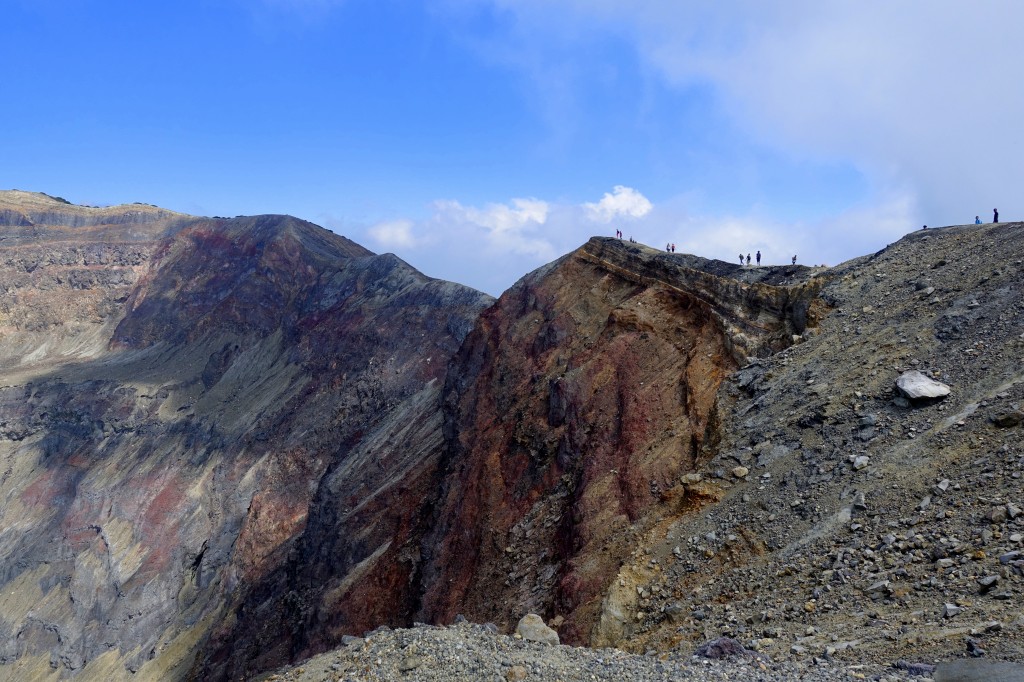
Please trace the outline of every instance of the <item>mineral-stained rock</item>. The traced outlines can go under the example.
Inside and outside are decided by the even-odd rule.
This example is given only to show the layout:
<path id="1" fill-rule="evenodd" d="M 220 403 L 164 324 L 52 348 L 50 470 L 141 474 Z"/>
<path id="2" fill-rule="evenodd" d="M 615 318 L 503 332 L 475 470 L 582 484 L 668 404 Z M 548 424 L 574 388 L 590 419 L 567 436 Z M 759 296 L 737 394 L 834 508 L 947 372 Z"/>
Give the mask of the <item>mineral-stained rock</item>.
<path id="1" fill-rule="evenodd" d="M 326 473 L 346 471 L 345 485 L 332 487 L 341 508 L 332 532 L 343 539 L 330 560 L 349 580 L 331 598 L 350 607 L 347 635 L 404 616 L 403 595 L 380 586 L 407 584 L 413 564 L 399 556 L 429 489 L 441 439 L 438 397 L 449 358 L 489 297 L 466 288 L 427 278 L 392 256 L 378 256 L 329 231 L 284 215 L 226 220 L 197 218 L 142 205 L 87 209 L 26 192 L 0 192 L 0 288 L 8 292 L 0 309 L 0 457 L 7 471 L 0 482 L 0 594 L 2 661 L 31 676 L 33 661 L 55 662 L 57 676 L 76 674 L 92 679 L 182 679 L 195 664 L 203 678 L 281 665 L 307 644 L 290 636 L 309 608 L 304 591 L 286 583 L 273 596 L 263 591 L 298 551 Z M 217 652 L 218 632 L 232 636 L 244 666 Z M 418 448 L 396 449 L 410 430 L 419 430 Z M 262 647 L 261 632 L 290 633 Z M 243 607 L 262 605 L 262 615 L 250 618 Z M 316 636 L 339 641 L 341 634 L 323 629 Z"/>
<path id="2" fill-rule="evenodd" d="M 423 544 L 425 592 L 418 620 L 448 622 L 459 607 L 474 621 L 490 620 L 508 629 L 524 610 L 562 613 L 566 621 L 559 631 L 567 643 L 611 643 L 620 635 L 626 612 L 603 608 L 605 593 L 635 539 L 665 511 L 701 500 L 697 486 L 677 486 L 680 477 L 696 468 L 717 437 L 715 397 L 722 380 L 749 356 L 789 345 L 792 334 L 816 323 L 822 303 L 816 301 L 817 283 L 788 287 L 735 279 L 736 266 L 689 256 L 671 256 L 619 240 L 595 238 L 576 251 L 524 277 L 483 314 L 453 360 L 445 391 L 445 477 L 435 522 Z"/>

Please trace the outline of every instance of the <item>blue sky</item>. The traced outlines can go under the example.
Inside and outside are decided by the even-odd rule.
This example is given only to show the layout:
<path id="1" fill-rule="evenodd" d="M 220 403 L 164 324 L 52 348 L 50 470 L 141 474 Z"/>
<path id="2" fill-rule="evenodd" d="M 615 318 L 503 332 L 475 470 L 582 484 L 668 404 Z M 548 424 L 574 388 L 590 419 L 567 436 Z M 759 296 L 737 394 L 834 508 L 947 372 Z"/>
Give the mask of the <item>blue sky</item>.
<path id="1" fill-rule="evenodd" d="M 324 225 L 378 252 L 392 251 L 428 274 L 499 293 L 526 272 L 580 245 L 590 236 L 620 229 L 646 243 L 728 260 L 761 249 L 767 261 L 836 262 L 876 250 L 914 228 L 988 220 L 996 206 L 1004 219 L 1019 219 L 1024 165 L 1024 89 L 1020 85 L 1024 4 L 1008 1 L 891 3 L 634 0 L 187 0 L 167 4 L 105 0 L 0 0 L 6 28 L 0 50 L 3 78 L 1 187 L 43 191 L 80 203 L 109 204 L 142 201 L 204 216 L 286 212 Z"/>

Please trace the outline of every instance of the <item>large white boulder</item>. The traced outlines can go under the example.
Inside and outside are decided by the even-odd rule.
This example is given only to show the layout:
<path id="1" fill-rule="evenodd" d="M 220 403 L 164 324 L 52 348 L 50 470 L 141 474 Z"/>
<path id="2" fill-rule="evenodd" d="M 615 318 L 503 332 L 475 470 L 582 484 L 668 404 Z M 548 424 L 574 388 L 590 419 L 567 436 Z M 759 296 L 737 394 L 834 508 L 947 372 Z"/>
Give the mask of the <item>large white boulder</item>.
<path id="1" fill-rule="evenodd" d="M 897 388 L 909 399 L 932 399 L 946 397 L 952 391 L 948 385 L 934 380 L 917 370 L 912 370 L 903 373 L 896 381 Z"/>

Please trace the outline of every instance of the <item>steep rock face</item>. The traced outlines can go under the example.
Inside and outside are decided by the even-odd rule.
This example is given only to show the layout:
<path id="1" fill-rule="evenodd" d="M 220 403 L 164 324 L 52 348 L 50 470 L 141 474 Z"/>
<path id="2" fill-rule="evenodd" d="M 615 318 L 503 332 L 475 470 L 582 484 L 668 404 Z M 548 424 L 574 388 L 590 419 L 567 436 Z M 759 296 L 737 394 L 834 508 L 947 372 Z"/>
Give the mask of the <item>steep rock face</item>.
<path id="1" fill-rule="evenodd" d="M 915 230 L 882 250 L 823 271 L 821 297 L 832 309 L 803 343 L 752 361 L 721 385 L 718 396 L 721 442 L 718 453 L 701 466 L 702 486 L 713 488 L 720 501 L 700 514 L 681 515 L 648 534 L 620 570 L 605 601 L 604 623 L 618 625 L 619 644 L 640 652 L 650 648 L 692 651 L 698 644 L 727 633 L 777 660 L 830 656 L 846 662 L 940 661 L 984 649 L 986 658 L 1024 661 L 1024 621 L 1020 620 L 1019 598 L 1024 590 L 1024 513 L 1020 513 L 1024 459 L 1019 422 L 1002 418 L 1018 412 L 1024 402 L 1024 226 L 1019 222 Z M 952 388 L 942 400 L 909 401 L 897 390 L 897 379 L 913 369 Z M 743 478 L 730 473 L 740 465 L 750 472 Z"/>
<path id="2" fill-rule="evenodd" d="M 489 297 L 466 288 L 428 279 L 392 256 L 378 256 L 318 227 L 284 216 L 218 220 L 197 219 L 148 207 L 83 208 L 24 193 L 1 193 L 0 208 L 12 238 L 0 242 L 0 283 L 7 293 L 0 339 L 0 450 L 2 510 L 0 514 L 0 671 L 22 679 L 76 676 L 86 679 L 177 679 L 186 675 L 213 629 L 240 619 L 233 607 L 286 564 L 304 529 L 324 473 L 340 470 L 355 496 L 378 485 L 374 469 L 345 462 L 402 405 L 424 412 L 445 376 L 446 362 Z M 354 536 L 377 531 L 370 513 L 343 527 Z M 256 621 L 240 614 L 249 629 Z"/>
<path id="3" fill-rule="evenodd" d="M 455 358 L 445 389 L 445 453 L 442 490 L 435 521 L 424 542 L 422 621 L 448 621 L 460 610 L 472 619 L 491 620 L 508 629 L 526 610 L 563 618 L 562 640 L 580 644 L 598 640 L 601 603 L 610 581 L 641 535 L 662 517 L 706 502 L 697 491 L 684 492 L 679 475 L 694 469 L 710 451 L 718 386 L 744 356 L 784 346 L 816 319 L 815 283 L 784 287 L 758 280 L 799 279 L 805 268 L 745 270 L 725 263 L 668 254 L 616 240 L 595 238 L 577 251 L 523 279 L 483 314 Z"/>

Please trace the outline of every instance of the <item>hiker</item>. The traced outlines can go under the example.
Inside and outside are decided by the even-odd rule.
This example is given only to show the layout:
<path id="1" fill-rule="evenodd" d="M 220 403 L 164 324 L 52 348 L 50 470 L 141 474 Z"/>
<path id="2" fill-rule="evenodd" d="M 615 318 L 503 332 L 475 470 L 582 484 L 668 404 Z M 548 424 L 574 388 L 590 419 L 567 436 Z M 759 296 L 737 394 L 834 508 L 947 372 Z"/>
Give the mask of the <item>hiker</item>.
<path id="1" fill-rule="evenodd" d="M 756 254 L 756 262 L 759 267 L 761 260 L 761 252 L 758 250 Z"/>
<path id="2" fill-rule="evenodd" d="M 982 223 L 979 216 L 976 216 L 975 220 L 975 224 L 978 225 L 982 224 Z"/>
<path id="3" fill-rule="evenodd" d="M 997 223 L 999 222 L 999 218 L 998 209 L 993 209 L 994 216 L 993 217 L 993 223 Z"/>
<path id="4" fill-rule="evenodd" d="M 674 253 L 675 253 L 676 247 L 674 243 L 672 243 L 671 246 L 671 252 Z"/>
<path id="5" fill-rule="evenodd" d="M 668 242 L 666 245 L 666 252 L 671 252 L 671 246 Z"/>
<path id="6" fill-rule="evenodd" d="M 739 254 L 739 259 L 741 267 L 742 266 L 744 262 L 744 259 L 743 254 Z"/>
<path id="7" fill-rule="evenodd" d="M 924 230 L 928 229 L 927 228 L 927 225 L 923 225 L 921 229 Z"/>
<path id="8" fill-rule="evenodd" d="M 797 261 L 797 255 L 793 255 L 792 258 L 792 264 L 795 265 Z"/>
<path id="9" fill-rule="evenodd" d="M 751 257 L 749 253 L 746 256 L 746 265 L 749 266 L 751 261 Z"/>

